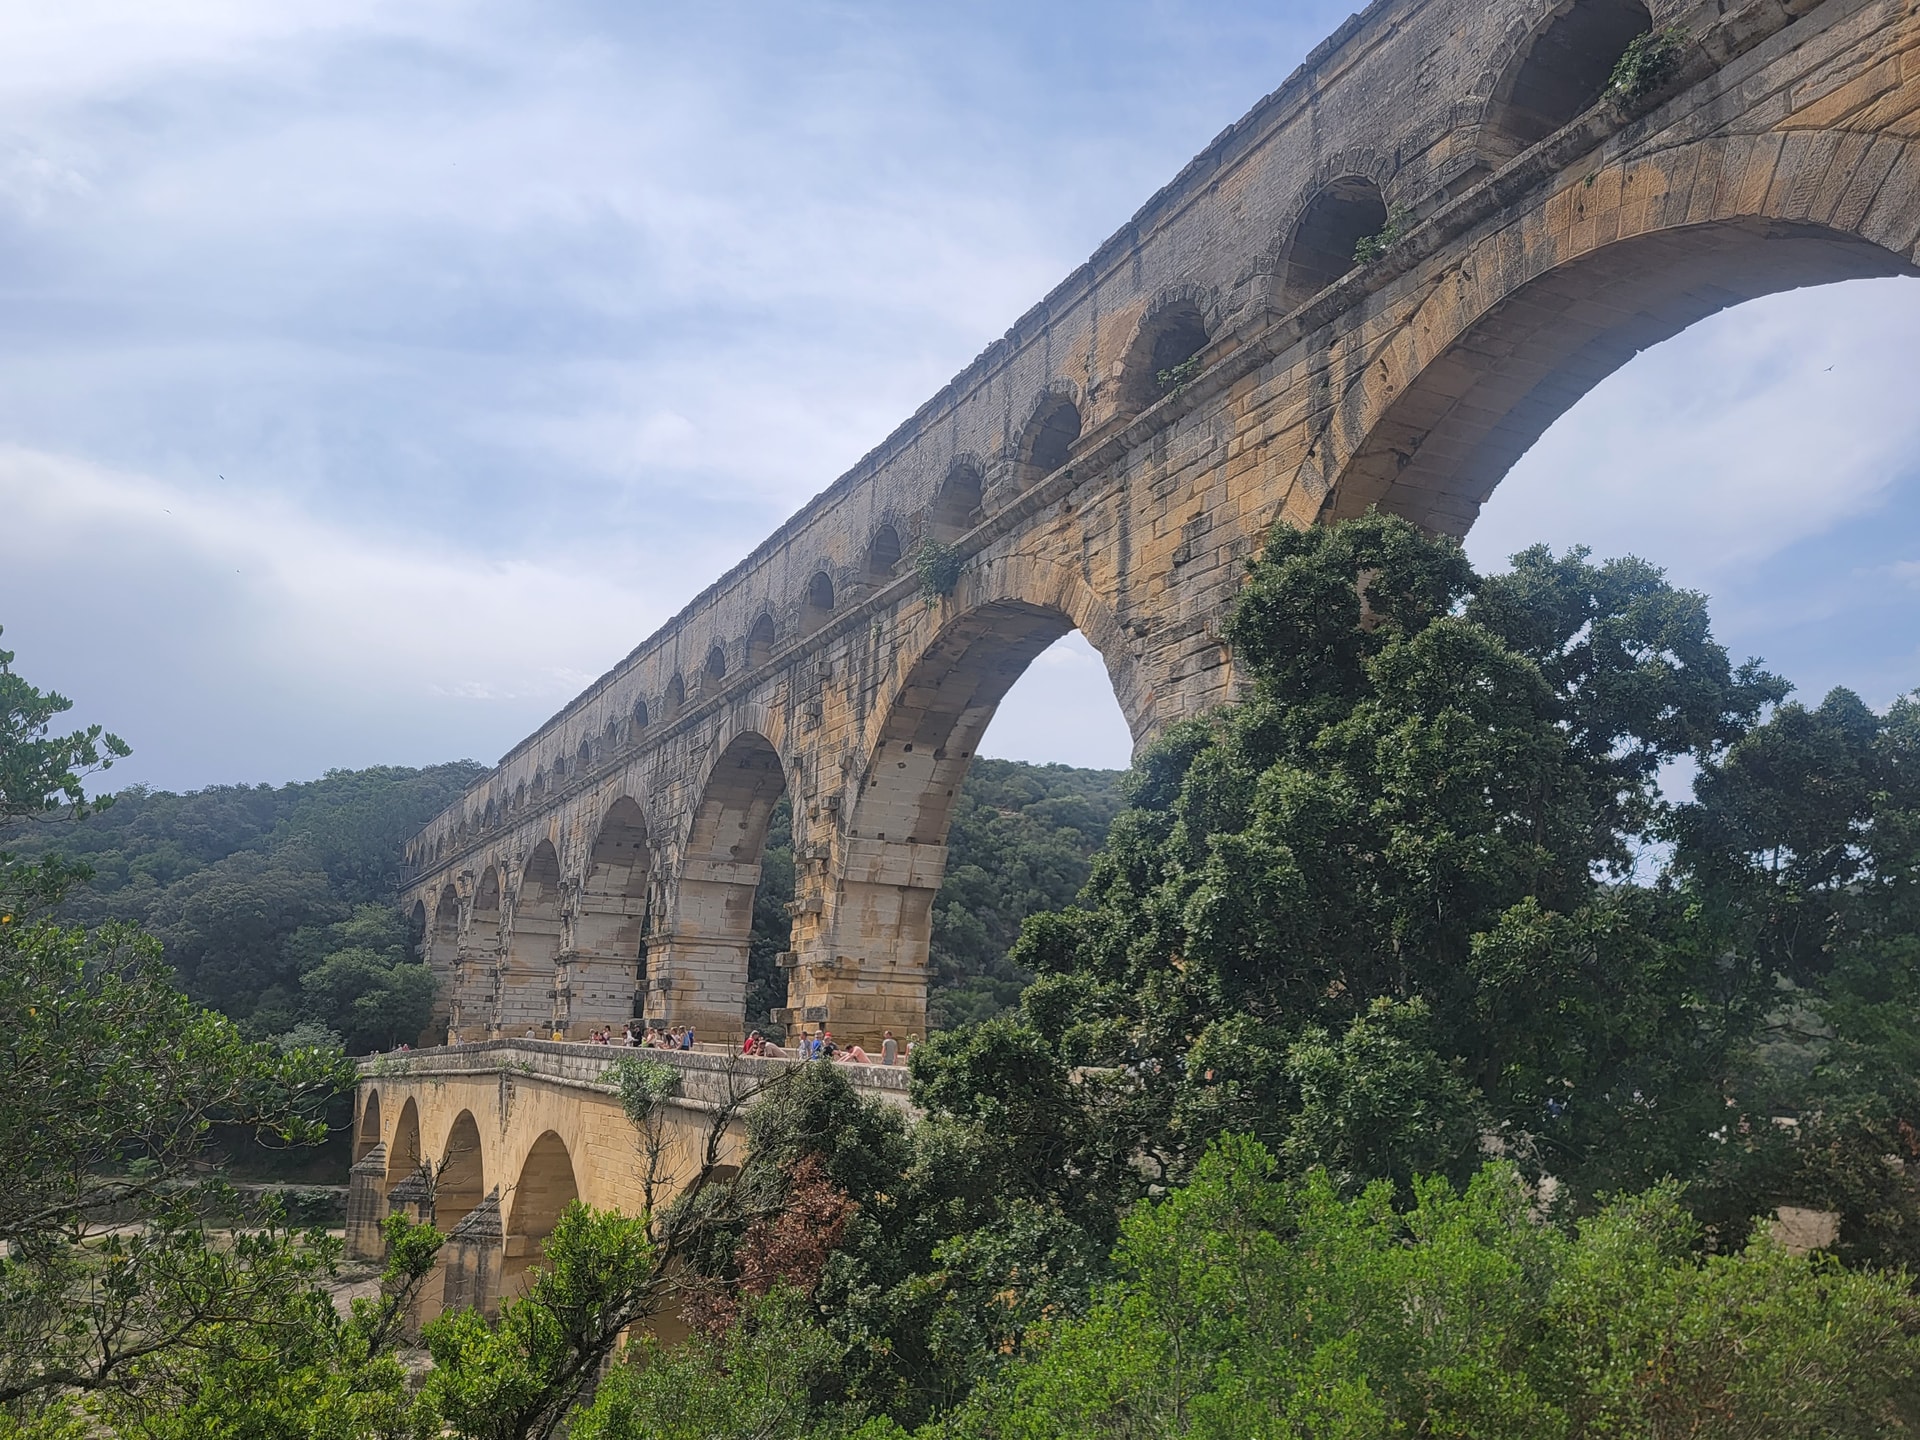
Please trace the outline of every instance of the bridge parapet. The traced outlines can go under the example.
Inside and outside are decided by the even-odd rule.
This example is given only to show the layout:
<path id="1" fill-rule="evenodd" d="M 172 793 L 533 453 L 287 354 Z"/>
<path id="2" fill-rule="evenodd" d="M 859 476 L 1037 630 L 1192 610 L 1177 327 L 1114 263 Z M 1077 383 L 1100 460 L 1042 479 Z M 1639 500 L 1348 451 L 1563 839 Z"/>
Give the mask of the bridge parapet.
<path id="1" fill-rule="evenodd" d="M 581 1089 L 603 1096 L 616 1096 L 619 1088 L 605 1077 L 622 1058 L 638 1057 L 663 1063 L 682 1072 L 682 1091 L 668 1103 L 698 1106 L 731 1103 L 743 1089 L 755 1089 L 797 1065 L 813 1063 L 796 1058 L 753 1057 L 709 1051 L 678 1051 L 518 1038 L 374 1055 L 358 1063 L 362 1086 L 394 1087 L 464 1077 L 497 1075 Z M 908 1105 L 909 1074 L 905 1065 L 847 1064 L 836 1067 L 857 1090 L 903 1107 Z"/>

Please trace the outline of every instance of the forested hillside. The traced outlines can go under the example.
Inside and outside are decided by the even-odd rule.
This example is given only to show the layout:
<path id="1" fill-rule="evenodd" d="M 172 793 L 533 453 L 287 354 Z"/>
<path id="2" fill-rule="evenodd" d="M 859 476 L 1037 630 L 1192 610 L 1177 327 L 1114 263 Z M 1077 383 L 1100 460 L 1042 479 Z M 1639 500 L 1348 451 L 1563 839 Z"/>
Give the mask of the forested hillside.
<path id="1" fill-rule="evenodd" d="M 432 995 L 422 968 L 410 963 L 405 925 L 392 906 L 404 843 L 428 818 L 458 796 L 483 767 L 462 761 L 419 770 L 396 767 L 331 772 L 320 780 L 279 786 L 219 786 L 183 795 L 131 787 L 106 808 L 75 824 L 28 824 L 0 838 L 0 847 L 29 858 L 52 852 L 92 867 L 92 881 L 69 892 L 60 916 L 75 924 L 128 921 L 159 938 L 183 988 L 191 997 L 241 1022 L 244 1032 L 259 1038 L 285 1033 L 304 1022 L 335 1033 L 358 1052 L 414 1037 L 425 1022 Z"/>
<path id="2" fill-rule="evenodd" d="M 130 788 L 110 806 L 76 824 L 18 827 L 0 845 L 28 857 L 53 851 L 92 867 L 93 880 L 69 893 L 61 917 L 77 924 L 128 921 L 159 937 L 186 993 L 234 1018 L 254 1038 L 284 1035 L 305 1024 L 335 1033 L 355 1053 L 413 1039 L 425 1022 L 433 995 L 393 902 L 405 840 L 484 770 L 468 761 L 417 770 L 395 767 L 331 772 L 320 780 L 279 786 L 219 786 L 183 795 Z M 968 777 L 952 831 L 952 863 L 936 909 L 933 949 L 935 1024 L 983 1018 L 1012 1007 L 1029 975 L 1008 963 L 1007 952 L 1027 915 L 1067 905 L 1078 891 L 1119 805 L 1122 773 L 981 759 Z M 758 1022 L 784 1000 L 784 981 L 774 957 L 786 947 L 794 875 L 785 805 L 775 817 L 756 909 L 750 1009 Z"/>

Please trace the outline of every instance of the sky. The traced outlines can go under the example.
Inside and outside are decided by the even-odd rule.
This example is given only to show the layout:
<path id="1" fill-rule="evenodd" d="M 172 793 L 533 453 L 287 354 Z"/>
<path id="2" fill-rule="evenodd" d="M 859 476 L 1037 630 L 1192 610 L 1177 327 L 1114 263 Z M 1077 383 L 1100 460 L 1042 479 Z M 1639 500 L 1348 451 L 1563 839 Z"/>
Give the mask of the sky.
<path id="1" fill-rule="evenodd" d="M 308 778 L 335 767 L 499 757 L 869 449 L 1070 270 L 1344 18 L 1349 3 L 1227 4 L 1197 0 L 643 3 L 572 0 L 69 0 L 0 8 L 0 623 L 21 675 L 74 697 L 73 722 L 107 722 L 136 752 L 109 779 L 171 788 Z M 1645 556 L 1712 597 L 1718 632 L 1739 657 L 1761 655 L 1813 697 L 1843 682 L 1881 706 L 1920 679 L 1920 283 L 1889 279 L 1794 293 L 1729 310 L 1632 362 L 1561 419 L 1498 489 L 1468 544 L 1484 566 L 1535 540 Z M 995 719 L 985 754 L 1122 766 L 1130 744 L 1095 655 L 1072 636 L 1036 662 Z"/>

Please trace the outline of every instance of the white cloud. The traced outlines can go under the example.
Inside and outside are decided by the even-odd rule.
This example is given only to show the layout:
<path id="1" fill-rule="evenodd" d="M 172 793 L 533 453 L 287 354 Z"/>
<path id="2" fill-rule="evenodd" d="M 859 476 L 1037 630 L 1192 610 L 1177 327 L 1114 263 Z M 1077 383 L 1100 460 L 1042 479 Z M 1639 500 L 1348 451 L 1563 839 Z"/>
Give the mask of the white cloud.
<path id="1" fill-rule="evenodd" d="M 1668 566 L 1684 583 L 1722 590 L 1758 561 L 1874 508 L 1920 458 L 1920 350 L 1920 280 L 1853 281 L 1773 296 L 1720 313 L 1632 361 L 1590 393 L 1523 457 L 1489 502 L 1468 543 L 1480 564 L 1494 564 L 1529 542 L 1589 543 L 1601 554 L 1635 552 Z"/>

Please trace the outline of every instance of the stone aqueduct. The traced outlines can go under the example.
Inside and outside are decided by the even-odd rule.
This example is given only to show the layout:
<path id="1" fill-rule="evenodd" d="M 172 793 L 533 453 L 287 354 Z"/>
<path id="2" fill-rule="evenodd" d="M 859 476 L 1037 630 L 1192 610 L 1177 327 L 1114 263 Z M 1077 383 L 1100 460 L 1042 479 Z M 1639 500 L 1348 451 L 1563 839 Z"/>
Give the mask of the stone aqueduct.
<path id="1" fill-rule="evenodd" d="M 1769 292 L 1856 277 L 1915 273 L 1920 227 L 1920 0 L 1376 0 L 1193 162 L 1094 255 L 874 451 L 498 764 L 411 843 L 412 908 L 456 1038 L 584 1032 L 643 1014 L 722 1040 L 742 1026 L 748 931 L 769 815 L 783 792 L 792 799 L 797 878 L 786 1019 L 862 1040 L 924 1028 L 928 933 L 954 794 L 999 700 L 1037 652 L 1076 627 L 1099 651 L 1137 743 L 1232 694 L 1234 669 L 1216 629 L 1263 532 L 1382 508 L 1461 535 L 1506 469 L 1561 412 L 1630 356 L 1716 310 Z M 1678 61 L 1646 95 L 1622 99 L 1607 78 L 1632 36 L 1680 29 Z M 925 539 L 950 546 L 961 567 L 951 593 L 925 595 L 910 559 Z M 1356 266 L 1356 241 L 1385 231 L 1384 255 Z M 511 1184 L 528 1157 L 502 1153 L 499 1184 Z"/>

